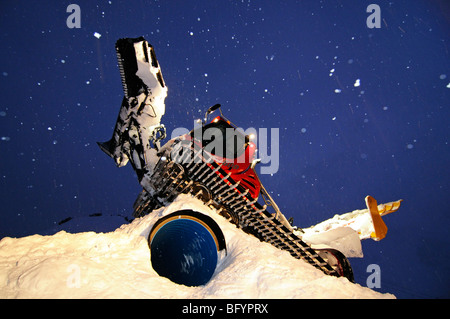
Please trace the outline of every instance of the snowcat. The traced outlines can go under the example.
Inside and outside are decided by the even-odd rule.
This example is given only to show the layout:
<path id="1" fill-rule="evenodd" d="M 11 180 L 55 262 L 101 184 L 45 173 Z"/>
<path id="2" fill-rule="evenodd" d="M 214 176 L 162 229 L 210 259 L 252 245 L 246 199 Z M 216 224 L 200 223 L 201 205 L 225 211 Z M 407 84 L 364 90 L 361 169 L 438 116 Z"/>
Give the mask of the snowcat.
<path id="1" fill-rule="evenodd" d="M 135 201 L 133 217 L 137 218 L 147 215 L 156 209 L 171 204 L 179 194 L 189 194 L 197 198 L 242 230 L 280 249 L 287 251 L 295 258 L 305 261 L 328 275 L 344 277 L 353 282 L 353 272 L 347 257 L 337 249 L 317 245 L 313 246 L 302 239 L 302 230 L 292 225 L 281 212 L 273 199 L 264 187 L 255 170 L 258 161 L 255 157 L 256 146 L 252 141 L 251 136 L 246 135 L 224 116 L 218 103 L 207 110 L 201 124 L 189 133 L 172 139 L 161 146 L 161 142 L 166 136 L 165 126 L 160 122 L 165 110 L 164 100 L 167 94 L 167 89 L 153 48 L 144 37 L 119 39 L 116 43 L 116 51 L 124 92 L 124 96 L 112 138 L 108 142 L 98 143 L 101 149 L 114 160 L 117 166 L 125 166 L 129 160 L 143 189 Z M 204 225 L 209 224 L 200 217 L 190 214 L 189 219 L 198 221 Z M 150 233 L 149 244 L 161 226 L 160 222 Z M 208 117 L 217 110 L 221 113 L 209 122 Z M 220 242 L 224 243 L 223 237 Z"/>

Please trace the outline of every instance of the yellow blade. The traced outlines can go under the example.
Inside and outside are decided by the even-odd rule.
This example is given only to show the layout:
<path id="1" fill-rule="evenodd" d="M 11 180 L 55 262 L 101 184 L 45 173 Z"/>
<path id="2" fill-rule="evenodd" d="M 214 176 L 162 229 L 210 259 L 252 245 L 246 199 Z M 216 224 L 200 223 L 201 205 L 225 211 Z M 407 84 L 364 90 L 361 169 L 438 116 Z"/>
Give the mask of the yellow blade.
<path id="1" fill-rule="evenodd" d="M 403 200 L 400 200 L 396 201 L 383 204 L 378 205 L 378 211 L 381 216 L 384 216 L 388 214 L 396 211 L 399 209 L 400 205 Z"/>
<path id="2" fill-rule="evenodd" d="M 388 228 L 382 219 L 378 210 L 377 203 L 377 202 L 374 198 L 370 196 L 366 196 L 365 201 L 366 201 L 366 205 L 371 215 L 372 220 L 374 227 L 375 232 L 373 233 L 371 237 L 373 237 L 377 241 L 382 239 L 386 236 Z"/>

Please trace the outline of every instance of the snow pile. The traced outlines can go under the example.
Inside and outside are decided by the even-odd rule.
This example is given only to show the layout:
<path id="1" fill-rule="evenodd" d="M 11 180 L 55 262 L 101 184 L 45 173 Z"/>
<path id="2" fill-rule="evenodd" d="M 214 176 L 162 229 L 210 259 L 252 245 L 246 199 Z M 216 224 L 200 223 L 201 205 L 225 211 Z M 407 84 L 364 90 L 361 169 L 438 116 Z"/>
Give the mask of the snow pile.
<path id="1" fill-rule="evenodd" d="M 307 263 L 293 258 L 287 253 L 244 233 L 195 199 L 182 194 L 174 203 L 109 233 L 97 233 L 91 232 L 71 234 L 62 231 L 52 236 L 35 235 L 17 239 L 5 238 L 0 241 L 0 298 L 231 298 L 394 298 L 389 294 L 381 294 L 357 284 L 352 284 L 346 279 L 327 276 Z M 147 237 L 154 223 L 161 217 L 177 210 L 189 208 L 208 214 L 221 226 L 226 239 L 228 254 L 221 259 L 214 275 L 207 285 L 198 287 L 188 287 L 176 284 L 165 278 L 158 276 L 151 266 Z"/>

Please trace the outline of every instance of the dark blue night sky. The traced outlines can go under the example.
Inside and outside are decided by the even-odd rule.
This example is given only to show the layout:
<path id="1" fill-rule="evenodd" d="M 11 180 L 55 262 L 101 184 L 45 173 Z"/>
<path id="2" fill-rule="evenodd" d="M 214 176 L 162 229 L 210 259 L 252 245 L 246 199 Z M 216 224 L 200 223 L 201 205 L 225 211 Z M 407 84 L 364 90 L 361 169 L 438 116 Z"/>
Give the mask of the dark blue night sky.
<path id="1" fill-rule="evenodd" d="M 209 106 L 220 102 L 226 115 L 242 128 L 279 128 L 279 169 L 275 174 L 259 176 L 286 216 L 294 216 L 296 226 L 306 227 L 341 213 L 364 208 L 364 197 L 370 193 L 380 203 L 404 199 L 399 211 L 384 218 L 389 228 L 388 236 L 381 242 L 363 241 L 364 259 L 351 259 L 357 282 L 366 286 L 367 265 L 378 264 L 381 269 L 381 291 L 394 293 L 400 298 L 450 298 L 449 182 L 450 8 L 448 1 L 411 0 L 393 1 L 315 1 L 123 1 L 75 1 L 81 7 L 81 28 L 68 28 L 66 24 L 68 1 L 3 1 L 0 5 L 0 165 L 1 209 L 0 236 L 20 237 L 35 234 L 52 234 L 61 229 L 72 231 L 112 231 L 131 217 L 133 203 L 141 188 L 130 165 L 120 169 L 97 147 L 96 142 L 111 138 L 123 94 L 114 47 L 118 38 L 144 36 L 155 48 L 169 92 L 166 101 L 166 113 L 162 120 L 169 132 L 178 127 L 190 128 Z M 366 7 L 373 2 L 381 8 L 381 28 L 368 28 Z M 57 223 L 68 217 L 74 218 L 61 226 Z"/>

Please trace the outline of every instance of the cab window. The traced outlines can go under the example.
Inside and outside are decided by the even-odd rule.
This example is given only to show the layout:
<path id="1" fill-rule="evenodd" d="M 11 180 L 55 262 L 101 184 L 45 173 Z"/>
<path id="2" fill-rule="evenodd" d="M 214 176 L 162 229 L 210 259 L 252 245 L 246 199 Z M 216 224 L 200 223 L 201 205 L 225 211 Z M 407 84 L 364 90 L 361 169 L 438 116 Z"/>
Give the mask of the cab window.
<path id="1" fill-rule="evenodd" d="M 237 158 L 243 154 L 248 143 L 248 140 L 245 135 L 224 121 L 219 121 L 208 124 L 191 132 L 191 136 L 197 140 L 201 137 L 201 144 L 206 150 L 214 155 L 225 158 L 226 157 L 232 156 L 232 158 Z"/>

